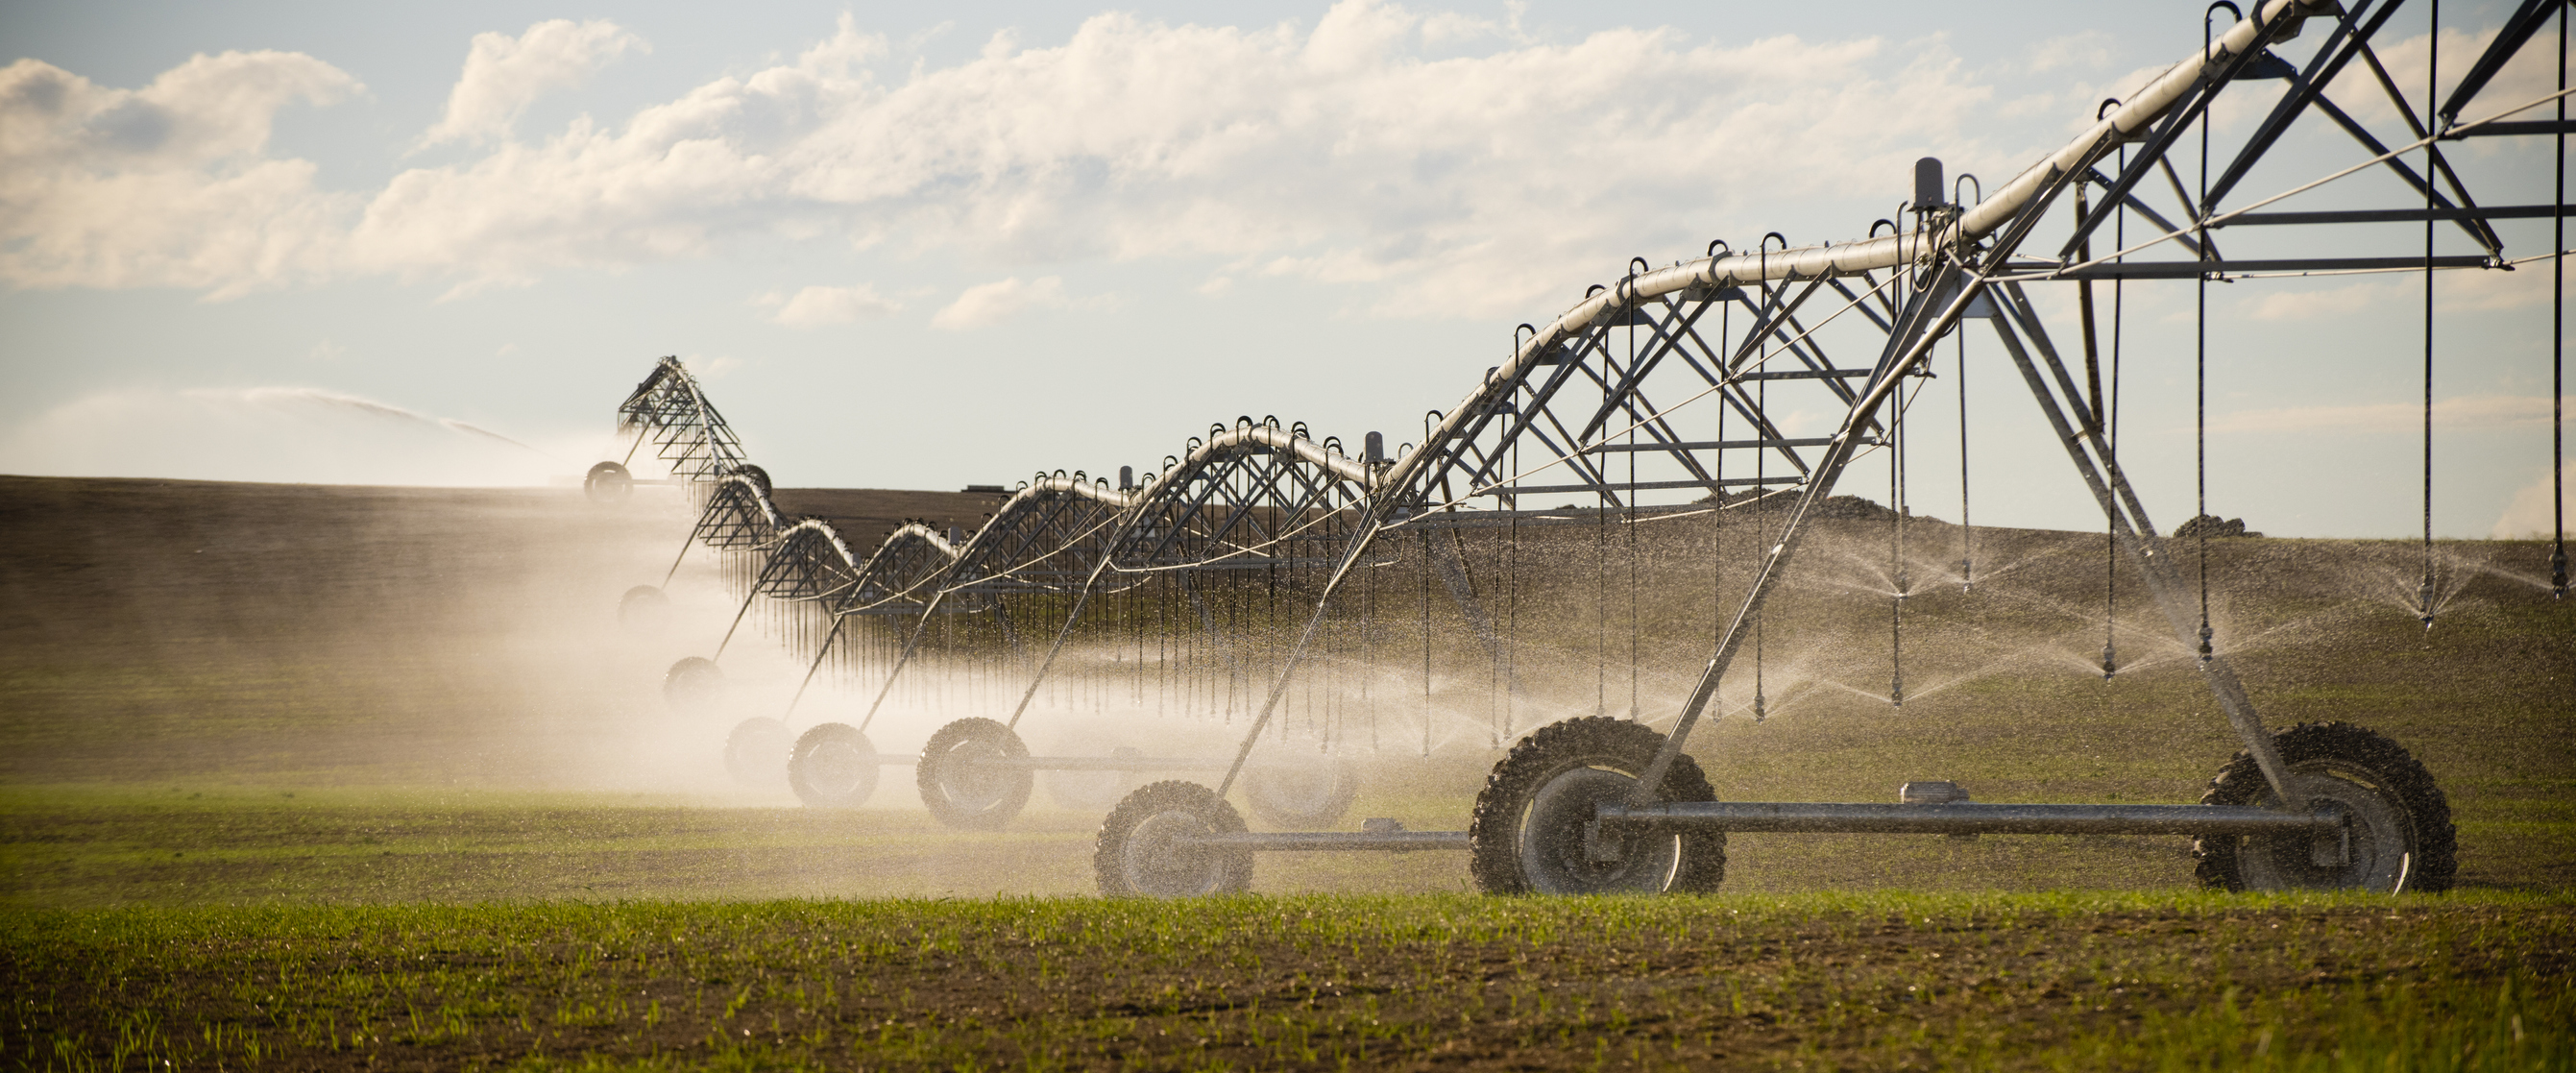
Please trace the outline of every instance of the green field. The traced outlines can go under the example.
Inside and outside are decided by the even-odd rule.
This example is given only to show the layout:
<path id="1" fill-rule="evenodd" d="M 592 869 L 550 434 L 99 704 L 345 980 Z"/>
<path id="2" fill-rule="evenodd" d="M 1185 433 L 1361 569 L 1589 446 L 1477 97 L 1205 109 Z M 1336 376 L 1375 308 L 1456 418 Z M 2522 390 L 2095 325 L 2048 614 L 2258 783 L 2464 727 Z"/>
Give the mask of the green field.
<path id="1" fill-rule="evenodd" d="M 2570 1068 L 2576 894 L 2576 610 L 2531 585 L 2532 543 L 2444 543 L 2441 620 L 2428 634 L 2397 603 L 2419 549 L 2390 542 L 2239 540 L 2213 545 L 2220 634 L 2272 725 L 2343 718 L 2389 733 L 2436 774 L 2460 825 L 2460 888 L 2447 896 L 2265 896 L 2197 892 L 2185 838 L 1736 836 L 1721 895 L 1625 900 L 1488 899 L 1470 892 L 1464 853 L 1265 856 L 1246 897 L 1159 904 L 1096 899 L 1088 855 L 1101 811 L 1036 803 L 1004 832 L 955 832 L 931 821 L 898 768 L 862 810 L 806 810 L 781 788 L 732 786 L 713 759 L 728 719 L 774 710 L 766 638 L 746 650 L 739 710 L 693 720 L 665 710 L 651 685 L 673 657 L 707 651 L 731 607 L 702 599 L 676 635 L 623 635 L 610 611 L 623 587 L 659 576 L 688 522 L 664 505 L 600 514 L 568 494 L 0 479 L 0 993 L 10 997 L 0 1060 L 19 1068 L 1563 1068 Z M 1887 601 L 1873 589 L 1871 534 L 1817 545 L 1772 621 L 1769 721 L 1730 716 L 1693 739 L 1722 796 L 1740 800 L 1888 800 L 1906 778 L 1956 778 L 1984 801 L 2192 801 L 2236 746 L 2185 657 L 2125 591 L 2117 618 L 2103 618 L 2098 536 L 1995 530 L 1984 538 L 1985 583 L 1926 590 L 1908 602 L 1907 705 L 1887 705 Z M 1442 672 L 1385 717 L 1354 814 L 1458 829 L 1502 731 L 1581 712 L 1613 689 L 1589 624 L 1633 613 L 1644 705 L 1669 707 L 1712 628 L 1706 590 L 1676 582 L 1626 597 L 1539 575 L 1506 591 L 1469 548 L 1491 599 L 1516 606 L 1522 698 L 1479 676 L 1452 619 L 1425 619 Z M 1106 687 L 1045 696 L 1033 725 L 1121 718 Z M 1706 577 L 1686 534 L 1646 543 L 1648 576 Z M 2125 652 L 2115 681 L 2088 669 L 2108 627 Z M 1143 730 L 1222 741 L 1230 728 L 1175 719 Z M 1421 708 L 1444 713 L 1439 746 L 1417 749 Z M 989 715 L 989 691 L 930 700 Z"/>
<path id="2" fill-rule="evenodd" d="M 2576 903 L 2563 896 L 2476 894 L 2409 900 L 2346 896 L 1810 894 L 1642 899 L 1500 899 L 1458 895 L 1234 897 L 1177 902 L 1064 899 L 674 902 L 329 908 L 304 906 L 18 913 L 7 921 L 8 1059 L 32 1068 L 656 1069 L 929 1068 L 1510 1068 L 2565 1069 L 2576 1057 L 2576 1001 L 2567 984 L 2576 943 Z"/>

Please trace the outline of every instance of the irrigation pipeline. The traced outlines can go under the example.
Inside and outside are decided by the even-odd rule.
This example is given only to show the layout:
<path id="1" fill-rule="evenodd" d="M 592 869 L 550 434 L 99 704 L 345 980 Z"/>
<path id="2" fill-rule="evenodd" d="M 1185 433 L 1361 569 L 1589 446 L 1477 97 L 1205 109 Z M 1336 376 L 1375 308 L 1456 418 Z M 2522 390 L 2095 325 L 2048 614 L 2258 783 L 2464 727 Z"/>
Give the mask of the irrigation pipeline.
<path id="1" fill-rule="evenodd" d="M 2405 133 L 2380 140 L 2323 95 L 2353 60 L 2377 66 L 2368 45 L 2402 3 L 2267 0 L 2123 100 L 2105 103 L 2082 133 L 1968 204 L 1942 183 L 1937 160 L 1917 172 L 1910 228 L 1880 220 L 1859 240 L 1795 246 L 1775 234 L 1745 251 L 1714 241 L 1703 256 L 1656 268 L 1642 259 L 1547 324 L 1516 333 L 1512 352 L 1447 411 L 1432 411 L 1422 441 L 1386 454 L 1373 432 L 1360 454 L 1271 417 L 1214 426 L 1141 481 L 1043 473 L 1014 489 L 972 535 L 955 540 L 919 523 L 899 528 L 863 559 L 828 521 L 785 521 L 727 425 L 680 363 L 666 358 L 620 411 L 704 508 L 691 541 L 727 552 L 747 595 L 801 603 L 829 620 L 812 666 L 822 668 L 848 620 L 900 618 L 868 675 L 881 703 L 942 615 L 988 614 L 1030 670 L 1023 710 L 1091 611 L 1140 630 L 1132 597 L 1163 601 L 1154 622 L 1202 625 L 1224 675 L 1178 685 L 1227 713 L 1251 716 L 1245 751 L 1271 722 L 1345 582 L 1384 569 L 1418 542 L 1426 661 L 1433 629 L 1426 597 L 1436 574 L 1498 669 L 1510 659 L 1458 540 L 1381 541 L 1390 531 L 1497 527 L 1510 545 L 1552 526 L 1606 526 L 1751 509 L 1762 514 L 1760 563 L 1740 584 L 1737 611 L 1682 712 L 1662 765 L 1710 701 L 1738 643 L 1760 636 L 1760 604 L 1846 467 L 1894 442 L 1888 405 L 1906 375 L 1928 375 L 1935 343 L 1980 322 L 1995 332 L 2105 513 L 2110 541 L 2133 561 L 2185 646 L 2201 650 L 2202 613 L 2113 453 L 2094 353 L 2093 302 L 2082 301 L 2083 383 L 2069 372 L 2022 283 L 2208 279 L 2509 268 L 2494 221 L 2564 215 L 2566 204 L 2509 207 L 2472 197 L 2440 143 L 2468 138 L 2564 135 L 2560 123 L 2513 120 L 2570 92 L 2496 106 L 2479 96 L 2547 18 L 2549 4 L 2526 0 L 2424 123 L 2404 107 Z M 2220 229 L 2403 221 L 2468 235 L 2474 254 L 2226 259 L 2217 248 Z M 2365 148 L 2364 162 L 2233 208 L 2219 205 L 2299 118 L 2327 113 Z M 2382 168 L 2414 186 L 2416 208 L 2257 212 L 2350 175 Z M 2281 84 L 2279 101 L 2228 156 L 2209 144 L 2208 109 L 2223 90 Z M 2223 656 L 2210 652 L 2202 671 L 2240 732 L 2269 743 Z M 2022 253 L 2047 209 L 2073 191 L 2077 226 L 2054 256 Z M 1844 416 L 1830 436 L 1789 436 L 1771 415 L 1819 408 Z M 1053 648 L 1029 652 L 1005 610 L 1014 600 L 1046 616 Z M 2186 192 L 2171 157 L 2197 128 L 2203 182 Z M 2295 66 L 2272 49 L 2311 31 L 2315 53 Z M 2150 238 L 2130 244 L 2120 230 L 2132 213 L 2156 225 Z M 2276 790 L 2287 790 L 2277 756 L 2251 744 Z M 2148 206 L 2171 179 L 2171 218 Z M 1256 641 L 1227 625 L 1264 619 Z M 1531 508 L 1526 496 L 1590 501 Z M 2432 160 L 2420 174 L 2403 159 L 2412 152 Z M 2097 255 L 2094 231 L 2116 237 Z"/>

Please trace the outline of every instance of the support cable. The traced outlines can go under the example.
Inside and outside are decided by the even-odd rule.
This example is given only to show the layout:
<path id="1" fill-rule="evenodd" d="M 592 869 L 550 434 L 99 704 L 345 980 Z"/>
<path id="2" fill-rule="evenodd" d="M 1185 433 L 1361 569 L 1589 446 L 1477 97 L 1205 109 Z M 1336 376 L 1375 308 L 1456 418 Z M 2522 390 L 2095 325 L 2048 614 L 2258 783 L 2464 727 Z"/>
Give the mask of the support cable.
<path id="1" fill-rule="evenodd" d="M 2564 600 L 2567 590 L 2567 577 L 2563 431 L 2564 355 L 2567 331 L 2565 319 L 2565 217 L 2563 213 L 2554 218 L 2553 263 L 2553 402 L 2552 530 L 2551 581 L 2553 599 Z M 2558 132 L 2556 136 L 2555 204 L 2566 205 L 2566 104 L 2569 12 L 2564 4 L 2559 8 L 2560 34 L 2558 64 L 2558 87 L 2562 94 L 2557 101 Z"/>
<path id="2" fill-rule="evenodd" d="M 2428 632 L 2434 624 L 2435 589 L 2432 550 L 2433 444 L 2433 393 L 2435 328 L 2434 315 L 2435 274 L 2433 268 L 2436 224 L 2430 213 L 2436 206 L 2435 188 L 2429 180 L 2439 162 L 2437 147 L 2428 143 L 2425 149 L 2427 156 L 2425 262 L 2423 297 L 2423 337 L 2421 551 L 2421 578 L 2418 594 L 2419 620 Z M 2431 0 L 2428 6 L 2427 131 L 2437 130 L 2439 25 L 2440 0 Z"/>
<path id="3" fill-rule="evenodd" d="M 1902 494 L 1903 472 L 1903 423 L 1907 404 L 1903 397 L 1904 389 L 1900 383 L 1898 401 L 1888 423 L 1890 482 L 1889 504 L 1891 528 L 1891 572 L 1894 594 L 1891 600 L 1891 707 L 1901 709 L 1903 705 L 1901 626 L 1907 579 L 1903 556 L 1903 519 Z"/>
<path id="4" fill-rule="evenodd" d="M 1766 494 L 1768 448 L 1756 448 L 1757 465 L 1756 482 L 1754 486 L 1757 548 L 1767 545 L 1769 538 L 1767 520 L 1772 498 Z M 1757 610 L 1754 619 L 1754 650 L 1755 690 L 1753 702 L 1753 719 L 1758 724 L 1767 719 L 1767 706 L 1764 685 L 1764 619 Z M 1763 425 L 1768 426 L 1767 393 L 1768 380 L 1756 382 L 1756 413 L 1763 415 Z M 1767 361 L 1767 343 L 1761 346 L 1760 360 Z"/>
<path id="5" fill-rule="evenodd" d="M 750 587 L 741 606 L 728 629 L 716 649 L 710 660 L 720 660 L 724 651 L 750 609 L 753 602 L 760 594 L 756 585 Z"/>
<path id="6" fill-rule="evenodd" d="M 1488 726 L 1489 748 L 1499 749 L 1503 740 L 1501 727 L 1505 702 L 1504 693 L 1505 632 L 1509 629 L 1506 613 L 1499 608 L 1489 616 L 1488 673 Z M 1506 535 L 1500 528 L 1494 534 L 1496 554 L 1496 573 L 1501 574 L 1505 585 L 1512 584 L 1510 559 L 1505 545 Z M 1459 543 L 1462 563 L 1468 558 L 1465 542 L 1455 529 L 1451 536 Z M 1494 600 L 1494 590 L 1489 588 L 1485 598 Z"/>
<path id="7" fill-rule="evenodd" d="M 2113 283 L 2108 393 L 2104 428 L 2105 444 L 2104 453 L 2105 468 L 2116 470 L 2122 353 L 2125 278 L 2114 277 Z M 2114 678 L 2117 667 L 2115 646 L 2119 541 L 2118 523 L 2106 523 L 2105 598 L 2105 641 L 2101 656 L 2101 667 L 2105 682 Z M 2112 220 L 2115 246 L 2124 244 L 2127 207 L 2124 202 L 2115 213 Z M 2119 152 L 2120 167 L 2125 170 L 2127 161 L 2124 143 Z"/>
<path id="8" fill-rule="evenodd" d="M 1605 490 L 1597 494 L 1594 542 L 1595 568 L 1594 604 L 1595 608 L 1596 716 L 1606 716 L 1607 611 L 1609 583 L 1607 558 L 1607 522 L 1611 495 Z"/>
<path id="9" fill-rule="evenodd" d="M 1362 576 L 1362 618 L 1359 626 L 1361 654 L 1360 701 L 1369 728 L 1371 751 L 1375 753 L 1382 750 L 1373 686 L 1377 673 L 1375 658 L 1375 625 L 1377 605 L 1375 580 L 1378 570 L 1368 566 Z"/>
<path id="10" fill-rule="evenodd" d="M 1959 420 L 1961 495 L 1961 586 L 1963 594 L 1972 591 L 1974 578 L 1973 557 L 1973 528 L 1970 510 L 1970 474 L 1968 392 L 1965 381 L 1965 331 L 1957 332 L 1956 351 L 1956 387 L 1958 398 Z"/>
<path id="11" fill-rule="evenodd" d="M 1680 400 L 1663 405 L 1619 429 L 1605 429 L 1590 442 L 1568 447 L 1544 464 L 1443 500 L 1424 502 L 1413 516 L 1418 519 L 1478 496 L 1491 495 L 1591 453 L 1599 452 L 1623 435 L 1659 422 L 1691 404 L 1707 398 L 1721 396 L 1728 387 L 1738 387 L 1742 376 L 1730 375 Z M 1897 282 L 1898 272 L 1888 282 L 1877 284 L 1837 308 L 1823 320 L 1777 342 L 1778 350 L 1765 350 L 1736 373 L 1762 373 L 1769 357 L 1798 353 L 1797 346 L 1852 309 L 1862 308 L 1862 301 Z M 1407 520 L 1393 520 L 1384 524 L 1391 528 L 1407 526 Z"/>
<path id="12" fill-rule="evenodd" d="M 1516 737 L 1517 657 L 1518 596 L 1522 583 L 1519 552 L 1517 497 L 1513 497 L 1502 535 L 1503 543 L 1502 556 L 1506 564 L 1503 574 L 1508 587 L 1503 596 L 1504 610 L 1501 642 L 1503 669 L 1503 726 L 1492 744 L 1498 749 Z M 1510 446 L 1512 464 L 1517 466 L 1518 446 L 1516 442 Z"/>
<path id="13" fill-rule="evenodd" d="M 1710 512 L 1711 546 L 1712 646 L 1723 642 L 1725 626 L 1723 591 L 1724 579 L 1724 522 L 1726 498 L 1723 467 L 1728 453 L 1722 448 L 1715 452 L 1715 475 L 1717 479 L 1717 490 L 1711 493 L 1717 507 Z M 1720 345 L 1729 345 L 1730 320 L 1727 315 L 1732 303 L 1724 303 L 1721 307 Z M 1719 407 L 1717 419 L 1717 439 L 1721 443 L 1725 442 L 1726 407 Z"/>
<path id="14" fill-rule="evenodd" d="M 1627 499 L 1628 510 L 1624 519 L 1628 545 L 1629 651 L 1630 704 L 1627 718 L 1635 722 L 1641 716 L 1639 682 L 1639 645 L 1640 641 L 1638 571 L 1638 528 L 1635 512 L 1637 495 L 1632 491 Z M 1630 349 L 1629 366 L 1633 377 L 1638 362 L 1635 340 L 1636 332 L 1632 317 L 1629 329 Z M 1637 484 L 1637 451 L 1631 449 L 1628 453 L 1629 482 L 1632 487 Z M 1636 422 L 1632 421 L 1626 442 L 1633 448 L 1636 441 Z M 1635 416 L 1634 406 L 1629 406 L 1630 416 Z"/>
<path id="15" fill-rule="evenodd" d="M 2196 537 L 2197 582 L 2199 603 L 2198 660 L 2205 667 L 2214 654 L 2209 613 L 2208 558 L 2209 514 L 2207 506 L 2206 425 L 2207 336 L 2206 321 L 2208 271 L 2196 275 L 2195 436 L 2196 510 L 2192 524 Z M 2211 260 L 2206 223 L 2210 215 L 2207 204 L 2207 175 L 2211 136 L 2209 112 L 2205 108 L 2200 113 L 2199 204 L 2193 209 L 2196 220 L 2201 222 L 2197 258 L 2204 263 Z M 2211 40 L 2206 11 L 2204 15 L 2204 55 Z M 2207 10 L 2212 11 L 2226 2 L 2222 0 Z"/>
<path id="16" fill-rule="evenodd" d="M 2496 123 L 2539 106 L 2564 99 L 2573 91 L 2563 88 L 2470 122 L 2455 124 L 2442 133 L 2432 134 L 2389 148 L 2360 163 L 2243 206 L 2159 232 L 2157 236 L 2134 246 L 2122 245 L 2112 253 L 2090 261 L 2050 265 L 2046 270 L 2034 273 L 1998 273 L 1985 277 L 1990 282 L 2012 282 L 2041 279 L 2066 278 L 2069 273 L 2097 266 L 2185 236 L 2221 227 L 2270 205 L 2361 172 L 2442 140 L 2456 140 L 2467 135 L 2468 131 Z M 2240 279 L 2289 274 L 2308 275 L 2351 274 L 2330 272 L 2283 273 L 2247 273 L 2238 273 Z M 2403 271 L 2415 271 L 2411 265 Z"/>
<path id="17" fill-rule="evenodd" d="M 1431 564 L 1430 533 L 1425 529 L 1421 534 L 1422 559 L 1420 565 L 1420 589 L 1421 633 L 1423 644 L 1423 668 L 1422 683 L 1423 691 L 1422 720 L 1423 728 L 1422 755 L 1428 757 L 1431 745 L 1431 690 L 1432 650 L 1429 601 Z"/>

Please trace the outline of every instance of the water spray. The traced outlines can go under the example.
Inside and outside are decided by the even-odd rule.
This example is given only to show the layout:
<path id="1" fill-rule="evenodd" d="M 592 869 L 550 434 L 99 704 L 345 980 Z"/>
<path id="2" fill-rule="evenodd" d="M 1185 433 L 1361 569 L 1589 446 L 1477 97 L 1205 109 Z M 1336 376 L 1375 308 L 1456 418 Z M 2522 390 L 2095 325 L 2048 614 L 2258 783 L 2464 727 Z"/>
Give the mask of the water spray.
<path id="1" fill-rule="evenodd" d="M 1890 702 L 1893 708 L 1902 709 L 1904 702 L 1901 651 L 1901 645 L 1893 649 Z M 1896 588 L 1894 620 L 1901 624 L 1903 606 L 1909 586 L 1908 573 L 1901 566 L 1896 575 Z"/>
<path id="2" fill-rule="evenodd" d="M 1227 670 L 1209 669 L 1199 694 L 1231 716 L 1241 695 L 1260 704 L 1220 782 L 1160 782 L 1131 793 L 1102 824 L 1093 856 L 1103 894 L 1213 894 L 1247 889 L 1253 851 L 1465 850 L 1478 887 L 1489 892 L 1598 893 L 1713 888 L 1726 832 L 2189 834 L 2201 837 L 2200 880 L 2218 887 L 2441 888 L 2454 855 L 2448 809 L 2419 765 L 2392 741 L 2340 724 L 2267 732 L 2242 680 L 2214 651 L 2207 551 L 2219 521 L 2206 512 L 2207 283 L 2263 271 L 2336 272 L 2367 266 L 2355 259 L 2223 260 L 2210 240 L 2234 172 L 2187 192 L 2166 154 L 2197 124 L 2203 165 L 2213 160 L 2208 104 L 2223 87 L 2288 67 L 2268 47 L 2335 6 L 2320 0 L 2264 0 L 2083 133 L 1990 197 L 1939 190 L 1937 160 L 1917 169 L 1918 228 L 1852 243 L 1750 250 L 1632 271 L 1534 333 L 1392 463 L 1358 462 L 1292 428 L 1240 418 L 1131 494 L 1070 480 L 1062 491 L 1028 485 L 969 542 L 995 559 L 952 557 L 917 574 L 880 554 L 835 575 L 837 598 L 834 625 L 871 613 L 928 617 L 938 610 L 905 594 L 1005 588 L 1050 615 L 1064 602 L 1059 650 L 1096 591 L 1112 601 L 1134 575 L 1187 593 Z M 1718 802 L 1685 745 L 1747 639 L 1755 662 L 1754 722 L 1767 720 L 1763 607 L 1862 448 L 1890 445 L 1898 643 L 1904 592 L 1903 377 L 1923 371 L 1940 339 L 1971 319 L 1987 321 L 2105 516 L 2111 544 L 2125 548 L 2244 746 L 2202 805 L 1992 804 L 1903 793 L 1897 802 Z M 1589 527 L 1600 541 L 1614 507 L 1628 515 L 1703 507 L 1637 503 L 1635 493 L 1691 495 L 1726 510 L 1730 483 L 1747 485 L 1764 554 L 1669 734 L 1610 717 L 1596 668 L 1596 712 L 1537 729 L 1494 766 L 1469 831 L 1414 832 L 1375 822 L 1354 831 L 1247 830 L 1225 798 L 1274 721 L 1317 637 L 1331 656 L 1335 586 L 1366 577 L 1369 550 L 1421 535 L 1423 753 L 1433 746 L 1432 531 L 1528 524 Z M 2022 282 L 2197 278 L 2200 298 L 2195 378 L 2198 628 L 2185 621 L 2192 589 L 2110 450 L 2116 380 L 2086 390 L 2067 370 Z M 2177 239 L 2191 259 L 2075 256 L 2089 234 L 2129 210 L 2132 189 L 2161 172 L 2191 221 L 2149 245 Z M 919 758 L 925 787 L 1024 781 L 1034 766 L 1009 725 L 970 718 L 998 735 L 934 739 Z M 1754 426 L 1747 440 L 1699 439 L 1644 399 L 1653 361 L 1636 347 L 1640 328 L 1692 369 L 1691 398 L 1717 398 Z M 1767 416 L 1770 390 L 1827 394 L 1843 417 L 1830 436 L 1790 436 Z M 2105 190 L 2055 256 L 2019 251 L 2054 199 L 2089 183 Z M 1811 336 L 1831 318 L 1792 321 L 1809 298 L 1868 314 L 1839 322 L 1880 356 L 1871 365 L 1836 365 Z M 1747 304 L 1757 321 L 1721 348 L 1689 330 L 1706 310 Z M 2310 73 L 2358 53 L 2380 24 L 2346 21 Z M 1262 599 L 1233 600 L 1222 632 L 1196 596 L 1194 576 Z M 1595 510 L 1521 510 L 1516 496 L 1594 495 Z M 1607 568 L 1595 561 L 1594 648 L 1606 653 Z M 1637 452 L 1668 458 L 1688 479 L 1650 480 L 1634 466 Z M 1751 479 L 1717 477 L 1727 450 L 1756 452 Z M 1292 642 L 1276 598 L 1283 589 L 1308 607 Z M 2490 255 L 2425 259 L 2425 269 L 2499 267 Z M 1267 691 L 1233 663 L 1238 647 L 1258 653 Z M 1972 587 L 1968 515 L 1962 503 L 1961 582 Z M 1537 469 L 1516 461 L 1525 436 L 1548 452 Z M 2503 34 L 2480 69 L 2501 69 L 2514 36 Z M 1471 584 L 1458 586 L 1466 623 L 1481 621 Z M 1612 330 L 1630 332 L 1627 363 L 1612 360 Z M 1054 653 L 1035 668 L 1021 704 L 1045 683 Z M 2422 613 L 2433 616 L 2429 528 Z M 1774 501 L 1794 503 L 1776 534 L 1768 525 Z M 1046 521 L 1064 504 L 1083 510 L 1078 524 Z M 1892 672 L 1890 702 L 1902 706 L 1901 662 Z M 2107 626 L 2104 677 L 2118 669 Z"/>

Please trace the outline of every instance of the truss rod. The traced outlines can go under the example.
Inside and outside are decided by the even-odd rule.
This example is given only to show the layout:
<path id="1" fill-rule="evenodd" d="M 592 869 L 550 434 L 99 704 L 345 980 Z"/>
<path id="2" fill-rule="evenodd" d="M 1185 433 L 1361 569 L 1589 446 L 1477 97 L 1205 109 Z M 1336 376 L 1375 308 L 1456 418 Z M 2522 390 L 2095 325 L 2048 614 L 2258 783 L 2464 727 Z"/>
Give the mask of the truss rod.
<path id="1" fill-rule="evenodd" d="M 2188 589 L 2140 505 L 2131 497 L 2124 507 L 2084 446 L 2088 437 L 2105 461 L 2110 457 L 2096 430 L 2076 430 L 2005 318 L 1998 316 L 1993 322 L 1999 336 L 2108 521 L 2122 547 L 2140 569 L 2154 599 L 2186 648 L 2198 648 L 2198 623 L 2186 595 Z M 2271 736 L 2265 730 L 2239 678 L 2223 657 L 2212 654 L 2198 661 L 2205 680 L 2287 812 L 2304 812 L 2306 799 L 2293 782 Z"/>

